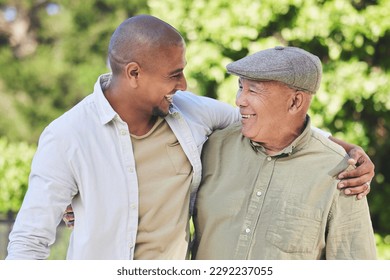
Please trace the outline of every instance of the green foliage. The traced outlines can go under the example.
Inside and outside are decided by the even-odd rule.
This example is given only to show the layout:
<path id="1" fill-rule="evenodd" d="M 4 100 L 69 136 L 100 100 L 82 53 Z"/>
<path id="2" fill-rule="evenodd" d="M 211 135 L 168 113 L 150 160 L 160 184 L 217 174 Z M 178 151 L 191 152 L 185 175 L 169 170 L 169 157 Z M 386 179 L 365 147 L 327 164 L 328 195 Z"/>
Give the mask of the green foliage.
<path id="1" fill-rule="evenodd" d="M 109 71 L 106 65 L 106 56 L 109 39 L 114 29 L 126 18 L 138 12 L 147 12 L 146 1 L 122 1 L 118 0 L 104 1 L 89 0 L 83 1 L 45 1 L 13 0 L 0 3 L 0 8 L 4 11 L 8 8 L 16 9 L 16 19 L 8 22 L 0 22 L 0 99 L 8 100 L 7 107 L 0 111 L 0 125 L 0 135 L 6 135 L 15 140 L 35 142 L 44 127 L 52 120 L 74 105 L 93 90 L 93 85 L 99 75 Z M 58 12 L 49 15 L 47 8 L 54 3 L 58 3 Z M 12 111 L 17 117 L 9 116 L 6 111 Z"/>
<path id="2" fill-rule="evenodd" d="M 35 152 L 35 147 L 24 142 L 16 143 L 11 143 L 4 138 L 0 138 L 0 209 L 0 213 L 6 213 L 9 211 L 16 213 L 19 209 L 28 185 L 28 179 L 32 157 Z"/>
<path id="3" fill-rule="evenodd" d="M 383 260 L 390 260 L 390 235 L 387 235 L 383 237 L 378 234 L 375 234 L 376 241 L 377 253 L 378 259 Z"/>

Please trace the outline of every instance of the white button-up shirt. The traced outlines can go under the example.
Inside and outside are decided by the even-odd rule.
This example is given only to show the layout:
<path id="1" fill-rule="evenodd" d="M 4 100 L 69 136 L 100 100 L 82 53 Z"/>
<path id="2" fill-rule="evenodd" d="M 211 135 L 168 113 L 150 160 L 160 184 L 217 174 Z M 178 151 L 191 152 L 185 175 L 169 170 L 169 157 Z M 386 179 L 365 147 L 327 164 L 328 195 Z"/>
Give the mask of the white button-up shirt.
<path id="1" fill-rule="evenodd" d="M 101 83 L 102 75 L 96 83 L 93 92 L 73 108 L 54 121 L 45 129 L 40 138 L 38 148 L 33 159 L 29 183 L 29 187 L 11 233 L 7 259 L 46 259 L 50 253 L 49 247 L 55 242 L 56 229 L 62 218 L 63 212 L 67 205 L 71 203 L 77 219 L 72 233 L 67 256 L 68 259 L 133 259 L 138 223 L 138 183 L 130 135 L 127 125 L 112 108 L 102 92 Z M 201 164 L 200 157 L 202 146 L 214 129 L 223 128 L 239 119 L 239 114 L 236 108 L 213 99 L 197 96 L 191 93 L 179 91 L 175 94 L 173 104 L 166 120 L 180 143 L 193 168 L 190 209 L 192 209 L 196 192 L 201 178 Z"/>

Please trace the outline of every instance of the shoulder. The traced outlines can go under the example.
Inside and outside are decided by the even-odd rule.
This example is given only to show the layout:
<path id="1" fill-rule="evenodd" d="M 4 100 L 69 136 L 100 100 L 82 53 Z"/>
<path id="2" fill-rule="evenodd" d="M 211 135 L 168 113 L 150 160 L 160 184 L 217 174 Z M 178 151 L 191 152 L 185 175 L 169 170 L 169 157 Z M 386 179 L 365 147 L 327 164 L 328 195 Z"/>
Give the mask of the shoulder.
<path id="1" fill-rule="evenodd" d="M 237 136 L 241 135 L 241 122 L 239 121 L 237 122 L 236 122 L 223 129 L 217 130 L 212 133 L 209 139 L 213 141 L 227 141 L 232 139 L 232 136 Z"/>
<path id="2" fill-rule="evenodd" d="M 204 145 L 202 152 L 202 164 L 206 169 L 217 164 L 218 166 L 220 161 L 224 162 L 224 166 L 229 164 L 225 161 L 230 161 L 230 159 L 239 158 L 242 151 L 243 146 L 245 146 L 245 139 L 241 133 L 241 122 L 236 122 L 223 129 L 216 130 L 210 135 L 208 139 Z"/>
<path id="3" fill-rule="evenodd" d="M 324 152 L 328 153 L 335 156 L 336 157 L 340 157 L 344 158 L 346 155 L 346 151 L 339 145 L 330 140 L 330 139 L 319 132 L 314 130 L 312 130 L 311 135 L 312 140 L 316 143 L 316 145 L 322 148 Z"/>
<path id="4" fill-rule="evenodd" d="M 333 169 L 329 170 L 329 175 L 336 176 L 340 172 L 348 168 L 354 168 L 349 165 L 347 161 L 349 157 L 345 150 L 339 145 L 333 142 L 326 137 L 317 132 L 312 131 L 311 139 L 312 147 L 312 155 L 315 155 L 315 159 L 322 164 L 325 164 Z"/>
<path id="5" fill-rule="evenodd" d="M 329 132 L 323 130 L 316 127 L 311 126 L 312 131 L 314 131 L 325 137 L 329 138 L 332 134 Z"/>
<path id="6" fill-rule="evenodd" d="M 54 120 L 46 127 L 44 132 L 52 134 L 62 138 L 68 138 L 69 136 L 79 132 L 85 132 L 86 127 L 90 126 L 90 119 L 93 118 L 93 113 L 94 109 L 91 110 L 91 107 L 94 108 L 94 101 L 91 94 L 86 97 L 73 107 Z"/>
<path id="7" fill-rule="evenodd" d="M 220 146 L 220 149 L 230 149 L 230 147 L 240 143 L 246 139 L 242 136 L 241 131 L 241 121 L 240 123 L 239 121 L 234 123 L 223 129 L 217 130 L 214 131 L 210 136 L 207 142 L 206 141 L 206 145 L 205 149 L 215 149 Z"/>

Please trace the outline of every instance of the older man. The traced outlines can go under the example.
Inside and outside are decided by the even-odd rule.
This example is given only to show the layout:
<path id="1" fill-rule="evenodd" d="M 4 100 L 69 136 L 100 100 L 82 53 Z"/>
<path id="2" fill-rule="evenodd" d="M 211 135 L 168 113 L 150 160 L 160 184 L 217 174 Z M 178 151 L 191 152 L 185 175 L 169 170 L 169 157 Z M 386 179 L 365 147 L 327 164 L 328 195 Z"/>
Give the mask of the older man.
<path id="1" fill-rule="evenodd" d="M 376 259 L 376 252 L 373 231 L 366 198 L 358 200 L 337 190 L 337 174 L 348 166 L 348 156 L 342 148 L 316 132 L 310 129 L 310 118 L 307 114 L 313 95 L 319 89 L 322 73 L 322 67 L 319 58 L 301 49 L 292 47 L 274 47 L 254 54 L 227 65 L 228 72 L 239 77 L 239 88 L 236 101 L 242 116 L 242 121 L 212 135 L 203 150 L 203 178 L 196 205 L 196 238 L 194 256 L 198 259 Z"/>

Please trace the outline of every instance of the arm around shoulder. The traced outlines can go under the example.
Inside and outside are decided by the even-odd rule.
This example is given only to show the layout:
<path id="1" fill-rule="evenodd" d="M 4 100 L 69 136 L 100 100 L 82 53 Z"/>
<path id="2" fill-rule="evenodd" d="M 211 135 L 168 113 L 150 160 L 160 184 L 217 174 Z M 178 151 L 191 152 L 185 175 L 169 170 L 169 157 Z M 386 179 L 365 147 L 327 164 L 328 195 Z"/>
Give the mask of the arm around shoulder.
<path id="1" fill-rule="evenodd" d="M 197 119 L 201 118 L 206 125 L 212 130 L 225 128 L 231 124 L 236 122 L 240 120 L 240 114 L 238 108 L 235 107 L 229 104 L 212 98 L 201 96 L 196 95 L 190 92 L 182 91 L 184 92 L 178 92 L 175 96 L 174 103 L 178 106 L 181 111 L 185 111 L 192 119 L 196 118 Z"/>

